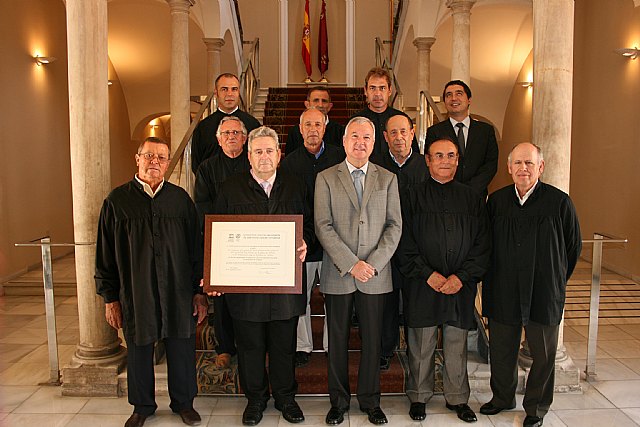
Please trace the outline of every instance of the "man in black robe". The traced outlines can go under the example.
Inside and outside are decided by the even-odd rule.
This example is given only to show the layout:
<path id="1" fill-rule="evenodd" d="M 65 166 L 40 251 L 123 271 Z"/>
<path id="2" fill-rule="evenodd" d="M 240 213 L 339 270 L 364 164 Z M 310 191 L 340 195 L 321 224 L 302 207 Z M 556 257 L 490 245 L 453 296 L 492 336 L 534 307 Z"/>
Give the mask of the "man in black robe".
<path id="1" fill-rule="evenodd" d="M 523 425 L 527 427 L 541 426 L 553 400 L 555 361 L 559 329 L 564 306 L 566 285 L 575 267 L 582 247 L 579 223 L 573 203 L 567 194 L 556 188 L 538 180 L 544 169 L 543 154 L 539 147 L 529 143 L 521 143 L 514 148 L 508 158 L 508 168 L 514 183 L 495 192 L 489 198 L 487 208 L 493 231 L 493 250 L 490 267 L 483 283 L 483 315 L 489 318 L 492 399 L 481 407 L 480 412 L 492 416 L 503 410 L 514 408 L 517 382 L 517 363 L 523 326 L 533 362 L 527 380 L 523 405 L 526 415 Z"/>
<path id="2" fill-rule="evenodd" d="M 323 112 L 326 118 L 325 127 L 325 131 L 323 141 L 327 144 L 337 147 L 340 151 L 344 151 L 342 144 L 342 139 L 344 128 L 342 125 L 329 119 L 328 115 L 333 105 L 331 99 L 328 87 L 324 86 L 316 86 L 309 89 L 307 95 L 307 99 L 304 103 L 306 110 L 313 107 Z M 298 125 L 294 125 L 289 129 L 285 147 L 285 157 L 304 145 L 304 140 L 303 135 Z"/>
<path id="3" fill-rule="evenodd" d="M 306 290 L 304 284 L 302 294 L 225 294 L 234 326 L 238 356 L 238 363 L 241 386 L 248 400 L 242 419 L 244 425 L 257 425 L 261 420 L 271 391 L 275 400 L 275 406 L 289 423 L 298 423 L 304 421 L 304 415 L 295 400 L 297 388 L 295 373 L 296 330 L 299 316 L 305 312 Z M 281 155 L 277 134 L 269 127 L 261 127 L 248 134 L 248 153 L 251 170 L 226 181 L 220 189 L 214 209 L 215 213 L 236 215 L 285 214 L 303 214 L 305 244 L 298 249 L 300 259 L 304 260 L 307 250 L 307 244 L 314 245 L 315 237 L 305 185 L 299 178 L 276 171 Z M 266 369 L 267 352 L 269 359 L 269 373 Z"/>
<path id="4" fill-rule="evenodd" d="M 186 425 L 199 425 L 200 417 L 193 407 L 193 400 L 197 392 L 195 364 L 195 315 L 199 324 L 205 317 L 207 310 L 206 296 L 200 293 L 199 282 L 201 277 L 202 265 L 197 213 L 192 200 L 184 190 L 163 180 L 169 161 L 169 148 L 166 142 L 158 138 L 150 137 L 141 144 L 135 157 L 138 171 L 133 180 L 113 190 L 105 200 L 100 215 L 97 240 L 95 277 L 97 292 L 105 301 L 106 320 L 115 329 L 122 328 L 127 345 L 127 378 L 129 403 L 134 406 L 134 411 L 124 427 L 140 427 L 155 411 L 153 354 L 155 341 L 164 340 L 167 358 L 170 404 L 172 411 L 179 414 Z"/>
<path id="5" fill-rule="evenodd" d="M 443 374 L 444 394 L 447 408 L 456 412 L 458 418 L 466 422 L 477 421 L 476 415 L 467 404 L 470 392 L 467 371 L 467 332 L 475 326 L 474 303 L 478 283 L 487 269 L 490 253 L 489 225 L 483 199 L 470 187 L 454 180 L 458 156 L 457 145 L 453 140 L 442 139 L 434 142 L 428 147 L 426 161 L 432 178 L 411 188 L 403 199 L 403 231 L 398 254 L 401 271 L 407 278 L 403 292 L 406 324 L 408 328 L 408 352 L 410 373 L 407 384 L 407 395 L 411 402 L 409 416 L 415 420 L 422 420 L 426 417 L 425 406 L 434 393 L 434 353 L 438 339 L 438 327 L 442 326 L 444 359 Z"/>
<path id="6" fill-rule="evenodd" d="M 388 148 L 379 159 L 374 157 L 370 160 L 397 175 L 400 199 L 410 186 L 424 181 L 430 176 L 423 157 L 418 151 L 412 149 L 412 142 L 415 134 L 412 121 L 409 117 L 401 113 L 390 117 L 385 124 L 384 135 Z M 393 288 L 392 292 L 385 294 L 381 347 L 380 370 L 387 370 L 390 366 L 390 361 L 399 342 L 400 307 L 400 291 L 403 286 L 404 278 L 398 269 L 397 259 L 394 255 L 391 261 Z"/>
<path id="7" fill-rule="evenodd" d="M 216 134 L 220 121 L 227 116 L 233 116 L 237 117 L 242 121 L 249 132 L 260 126 L 259 121 L 251 115 L 239 109 L 240 97 L 239 80 L 234 74 L 228 73 L 224 73 L 216 78 L 215 85 L 215 94 L 217 102 L 217 110 L 200 122 L 194 131 L 192 138 L 191 150 L 192 154 L 192 170 L 195 175 L 201 163 L 208 158 L 216 154 L 220 151 L 220 147 L 216 141 Z"/>
<path id="8" fill-rule="evenodd" d="M 376 67 L 369 70 L 365 78 L 364 94 L 365 94 L 367 105 L 364 109 L 355 114 L 352 118 L 360 116 L 368 118 L 374 124 L 375 132 L 375 141 L 372 154 L 373 158 L 381 158 L 387 149 L 384 139 L 383 133 L 385 124 L 389 117 L 399 114 L 403 114 L 401 111 L 389 106 L 388 104 L 391 93 L 391 77 L 388 71 L 382 68 Z M 419 152 L 419 147 L 415 136 L 412 142 L 412 147 L 414 151 Z"/>
<path id="9" fill-rule="evenodd" d="M 343 161 L 345 157 L 344 150 L 326 142 L 324 138 L 325 132 L 326 115 L 320 108 L 310 107 L 300 117 L 299 131 L 303 137 L 303 147 L 286 156 L 281 163 L 280 171 L 302 178 L 306 184 L 309 200 L 313 200 L 315 188 L 315 181 L 318 173 Z M 307 300 L 306 313 L 299 318 L 297 333 L 296 360 L 296 367 L 305 366 L 308 362 L 309 356 L 313 349 L 311 322 L 310 301 L 314 286 L 317 282 L 316 277 L 320 277 L 322 265 L 323 249 L 318 241 L 315 246 L 309 248 L 305 262 L 305 266 L 307 277 Z M 328 337 L 326 333 L 326 320 L 323 337 L 323 347 L 326 353 L 328 350 Z"/>
<path id="10" fill-rule="evenodd" d="M 205 160 L 199 168 L 196 176 L 194 198 L 202 225 L 205 215 L 213 213 L 215 201 L 221 185 L 226 179 L 242 172 L 248 172 L 250 168 L 249 160 L 244 150 L 244 144 L 247 138 L 247 131 L 242 121 L 233 115 L 222 118 L 216 134 L 219 144 L 222 149 L 219 153 Z M 216 348 L 217 357 L 215 365 L 219 368 L 226 368 L 230 365 L 231 357 L 236 354 L 235 337 L 232 320 L 224 297 L 213 299 L 214 312 L 210 319 L 213 324 L 217 343 Z"/>

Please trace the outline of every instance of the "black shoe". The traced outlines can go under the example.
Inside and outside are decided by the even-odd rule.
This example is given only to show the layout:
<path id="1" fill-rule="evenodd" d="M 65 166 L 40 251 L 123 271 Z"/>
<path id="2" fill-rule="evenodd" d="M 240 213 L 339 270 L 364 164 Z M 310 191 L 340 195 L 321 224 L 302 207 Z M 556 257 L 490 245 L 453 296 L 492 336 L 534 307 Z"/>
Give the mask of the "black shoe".
<path id="1" fill-rule="evenodd" d="M 134 412 L 125 423 L 124 427 L 142 427 L 144 424 L 147 417 L 147 416 L 142 415 Z"/>
<path id="2" fill-rule="evenodd" d="M 179 412 L 179 414 L 184 424 L 191 426 L 197 426 L 201 424 L 201 418 L 199 414 L 192 408 L 184 409 Z"/>
<path id="3" fill-rule="evenodd" d="M 295 366 L 297 367 L 301 367 L 307 365 L 309 361 L 310 353 L 305 352 L 301 351 L 297 351 L 295 355 Z"/>
<path id="4" fill-rule="evenodd" d="M 495 415 L 501 412 L 501 411 L 506 410 L 512 409 L 516 406 L 510 407 L 500 407 L 493 404 L 492 401 L 488 401 L 490 402 L 486 403 L 480 407 L 480 413 L 486 415 Z"/>
<path id="5" fill-rule="evenodd" d="M 450 410 L 454 410 L 456 413 L 459 419 L 465 422 L 469 423 L 478 421 L 476 415 L 472 409 L 466 404 L 451 405 L 448 403 L 446 403 L 446 407 Z"/>
<path id="6" fill-rule="evenodd" d="M 524 420 L 523 423 L 523 427 L 539 427 L 543 425 L 543 418 L 541 417 L 527 415 Z"/>
<path id="7" fill-rule="evenodd" d="M 296 401 L 290 401 L 292 402 L 285 403 L 281 405 L 277 404 L 275 406 L 276 409 L 282 412 L 283 418 L 290 423 L 299 423 L 305 420 L 303 413 Z"/>
<path id="8" fill-rule="evenodd" d="M 242 423 L 245 425 L 254 426 L 258 424 L 262 420 L 263 416 L 263 412 L 266 408 L 266 403 L 259 401 L 249 401 L 243 413 L 242 418 Z"/>
<path id="9" fill-rule="evenodd" d="M 419 421 L 423 421 L 426 417 L 426 410 L 425 412 L 426 405 L 425 403 L 417 402 L 413 402 L 410 407 L 409 414 L 412 420 Z"/>
<path id="10" fill-rule="evenodd" d="M 391 356 L 381 356 L 380 359 L 380 370 L 388 370 L 390 367 L 390 362 Z"/>
<path id="11" fill-rule="evenodd" d="M 367 414 L 369 422 L 375 425 L 380 425 L 389 423 L 386 416 L 380 407 L 376 407 L 372 408 L 361 408 L 361 411 Z"/>
<path id="12" fill-rule="evenodd" d="M 325 420 L 326 424 L 331 425 L 336 425 L 341 424 L 344 420 L 344 416 L 345 410 L 335 407 L 331 407 L 330 411 L 328 412 Z"/>

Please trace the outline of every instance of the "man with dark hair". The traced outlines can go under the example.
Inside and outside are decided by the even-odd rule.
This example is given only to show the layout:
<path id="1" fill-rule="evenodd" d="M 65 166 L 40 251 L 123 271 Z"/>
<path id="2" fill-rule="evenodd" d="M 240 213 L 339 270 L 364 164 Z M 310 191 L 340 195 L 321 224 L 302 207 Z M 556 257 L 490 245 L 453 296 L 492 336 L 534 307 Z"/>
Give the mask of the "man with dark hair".
<path id="1" fill-rule="evenodd" d="M 309 199 L 313 200 L 316 176 L 320 172 L 343 161 L 345 157 L 344 151 L 333 145 L 325 143 L 324 135 L 326 116 L 319 108 L 311 107 L 301 114 L 299 128 L 304 140 L 303 148 L 295 151 L 283 159 L 280 169 L 281 171 L 303 179 L 306 185 Z M 297 333 L 296 366 L 302 366 L 308 363 L 309 356 L 313 349 L 313 345 L 311 325 L 310 300 L 316 281 L 316 277 L 321 275 L 323 248 L 318 242 L 314 247 L 309 248 L 305 262 L 307 277 L 307 302 L 306 313 L 299 318 Z M 326 353 L 328 347 L 326 334 L 323 340 L 323 346 Z"/>
<path id="2" fill-rule="evenodd" d="M 323 140 L 325 143 L 336 146 L 343 151 L 342 142 L 342 137 L 344 130 L 342 125 L 329 119 L 328 115 L 333 105 L 331 101 L 329 89 L 325 86 L 316 86 L 309 89 L 307 95 L 307 99 L 304 103 L 306 109 L 315 108 L 321 111 L 326 117 L 325 130 Z M 285 147 L 285 157 L 294 151 L 304 145 L 304 138 L 298 125 L 294 125 L 289 129 Z"/>
<path id="3" fill-rule="evenodd" d="M 461 80 L 453 80 L 446 84 L 443 93 L 442 99 L 449 114 L 449 118 L 428 128 L 426 138 L 426 146 L 432 142 L 446 136 L 455 140 L 460 148 L 457 171 L 455 179 L 472 187 L 486 200 L 487 188 L 497 171 L 498 151 L 495 132 L 492 125 L 470 118 L 469 113 L 472 96 L 469 86 Z"/>
<path id="4" fill-rule="evenodd" d="M 234 116 L 227 116 L 222 119 L 216 133 L 217 139 L 222 150 L 217 154 L 205 160 L 198 169 L 195 182 L 194 199 L 201 221 L 201 230 L 203 230 L 204 219 L 205 215 L 213 213 L 215 201 L 222 183 L 234 175 L 250 171 L 250 163 L 245 153 L 244 146 L 247 136 L 247 132 L 245 126 L 241 120 Z M 230 365 L 231 357 L 236 354 L 235 337 L 232 320 L 224 297 L 213 299 L 213 316 L 209 316 L 214 328 L 217 343 L 216 350 L 217 356 L 215 365 L 219 368 L 226 368 Z"/>
<path id="5" fill-rule="evenodd" d="M 539 180 L 545 166 L 541 149 L 532 143 L 520 143 L 512 150 L 508 158 L 508 168 L 515 185 L 509 185 L 491 194 L 487 206 L 493 233 L 493 247 L 490 267 L 483 281 L 483 315 L 489 318 L 492 399 L 480 408 L 481 414 L 494 415 L 506 409 L 514 409 L 517 380 L 517 363 L 523 326 L 533 363 L 527 377 L 523 407 L 526 413 L 523 427 L 540 427 L 543 423 L 543 418 L 549 410 L 553 400 L 555 363 L 559 329 L 564 307 L 567 283 L 576 265 L 582 246 L 580 228 L 574 205 L 566 193 Z"/>
<path id="6" fill-rule="evenodd" d="M 248 132 L 260 126 L 260 124 L 256 118 L 249 114 L 239 109 L 240 95 L 239 80 L 234 74 L 228 73 L 223 73 L 216 78 L 215 85 L 215 95 L 217 102 L 217 110 L 200 122 L 194 131 L 192 138 L 191 148 L 192 156 L 192 170 L 195 175 L 199 167 L 202 162 L 220 151 L 220 147 L 216 142 L 216 134 L 220 121 L 227 116 L 234 116 L 239 118 L 244 124 Z"/>
<path id="7" fill-rule="evenodd" d="M 371 161 L 396 174 L 398 181 L 401 202 L 409 186 L 422 182 L 428 178 L 429 173 L 423 157 L 418 151 L 412 149 L 412 143 L 414 136 L 413 124 L 410 118 L 402 113 L 389 117 L 385 125 L 384 135 L 388 149 L 383 153 L 381 158 L 372 157 Z M 403 286 L 404 278 L 398 269 L 396 255 L 391 261 L 393 284 L 393 291 L 385 295 L 383 320 L 382 343 L 380 365 L 380 370 L 387 370 L 390 366 L 390 361 L 399 342 L 400 306 L 400 291 Z"/>
<path id="8" fill-rule="evenodd" d="M 367 102 L 367 106 L 352 117 L 362 116 L 371 120 L 375 128 L 375 143 L 373 149 L 372 156 L 378 158 L 382 157 L 387 148 L 384 142 L 384 126 L 389 117 L 399 114 L 403 114 L 402 112 L 389 106 L 388 104 L 391 93 L 391 76 L 387 70 L 379 67 L 375 67 L 369 70 L 365 78 L 364 92 Z M 415 151 L 420 151 L 415 136 L 412 142 L 412 146 Z"/>
<path id="9" fill-rule="evenodd" d="M 127 378 L 129 403 L 134 406 L 134 414 L 125 422 L 125 427 L 139 427 L 156 411 L 153 360 L 154 344 L 162 339 L 165 344 L 169 385 L 170 407 L 188 425 L 200 425 L 200 415 L 193 408 L 193 400 L 197 393 L 195 362 L 195 316 L 199 324 L 205 318 L 207 311 L 207 301 L 199 287 L 202 269 L 201 243 L 196 210 L 191 198 L 183 189 L 163 180 L 168 167 L 170 151 L 167 143 L 159 138 L 150 137 L 141 144 L 135 157 L 138 171 L 133 180 L 113 190 L 105 200 L 100 215 L 96 248 L 96 268 L 95 277 L 97 293 L 104 298 L 106 319 L 115 330 L 122 328 L 127 345 Z"/>
<path id="10" fill-rule="evenodd" d="M 446 407 L 454 411 L 463 422 L 474 422 L 478 419 L 468 404 L 470 392 L 467 370 L 467 335 L 469 330 L 475 327 L 474 305 L 478 283 L 487 269 L 490 253 L 489 225 L 484 200 L 471 188 L 454 180 L 458 158 L 457 144 L 451 140 L 444 138 L 433 142 L 427 149 L 426 160 L 431 178 L 410 188 L 403 199 L 403 231 L 398 254 L 400 269 L 407 278 L 403 290 L 405 322 L 408 327 L 407 345 L 410 370 L 407 383 L 407 395 L 411 402 L 409 414 L 413 420 L 424 420 L 426 404 L 434 394 L 435 376 L 434 354 L 438 340 L 438 328 L 442 327 L 444 361 L 442 377 Z"/>

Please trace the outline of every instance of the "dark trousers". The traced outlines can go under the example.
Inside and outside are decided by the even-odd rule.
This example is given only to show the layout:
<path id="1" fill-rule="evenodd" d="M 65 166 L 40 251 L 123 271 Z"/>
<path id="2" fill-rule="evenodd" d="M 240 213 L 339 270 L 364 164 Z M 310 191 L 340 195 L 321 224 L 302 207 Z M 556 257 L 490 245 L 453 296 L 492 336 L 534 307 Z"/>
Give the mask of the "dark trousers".
<path id="1" fill-rule="evenodd" d="M 168 377 L 168 385 L 170 400 L 170 407 L 174 413 L 186 409 L 192 408 L 193 400 L 197 394 L 195 354 L 195 334 L 189 338 L 165 338 L 164 341 L 167 361 Z M 154 343 L 141 346 L 136 345 L 132 342 L 127 341 L 127 370 L 128 400 L 130 404 L 134 406 L 134 412 L 142 415 L 149 416 L 153 414 L 157 407 L 155 400 L 154 351 Z"/>
<path id="2" fill-rule="evenodd" d="M 392 357 L 399 343 L 399 329 L 400 317 L 399 313 L 400 289 L 394 289 L 393 291 L 384 295 L 384 302 L 383 317 L 381 337 L 381 356 L 386 357 Z"/>
<path id="3" fill-rule="evenodd" d="M 233 356 L 237 352 L 236 348 L 233 321 L 229 312 L 225 296 L 212 298 L 214 307 L 213 319 L 213 323 L 217 344 L 216 349 L 216 353 L 219 354 L 227 353 Z"/>
<path id="4" fill-rule="evenodd" d="M 527 415 L 544 417 L 549 410 L 553 399 L 555 364 L 559 327 L 558 325 L 543 325 L 531 322 L 524 327 L 528 345 L 533 362 L 527 378 L 523 407 Z M 491 388 L 493 393 L 492 404 L 501 407 L 514 407 L 517 382 L 517 366 L 522 330 L 522 325 L 506 325 L 490 319 L 489 326 L 490 336 Z"/>
<path id="5" fill-rule="evenodd" d="M 295 379 L 295 366 L 296 332 L 298 320 L 297 316 L 287 320 L 278 320 L 263 322 L 255 322 L 233 319 L 236 336 L 240 384 L 249 402 L 261 401 L 266 403 L 269 398 L 269 384 L 277 405 L 293 402 L 297 389 L 297 383 Z M 269 370 L 267 374 L 266 357 L 268 352 L 269 358 Z"/>
<path id="6" fill-rule="evenodd" d="M 345 410 L 349 408 L 350 402 L 350 393 L 348 369 L 348 343 L 350 334 L 351 316 L 354 304 L 359 320 L 359 332 L 362 345 L 358 377 L 357 395 L 360 408 L 365 409 L 376 407 L 380 405 L 380 381 L 379 364 L 381 344 L 382 315 L 384 306 L 384 294 L 371 295 L 356 291 L 350 294 L 338 295 L 325 294 L 325 299 L 329 339 L 328 368 L 328 382 L 331 406 Z"/>

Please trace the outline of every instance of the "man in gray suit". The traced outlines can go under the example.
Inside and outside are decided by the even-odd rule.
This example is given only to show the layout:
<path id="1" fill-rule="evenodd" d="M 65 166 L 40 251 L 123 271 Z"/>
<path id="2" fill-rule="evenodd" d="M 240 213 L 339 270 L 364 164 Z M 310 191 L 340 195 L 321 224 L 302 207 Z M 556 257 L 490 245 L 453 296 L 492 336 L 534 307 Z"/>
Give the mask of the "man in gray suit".
<path id="1" fill-rule="evenodd" d="M 375 127 L 366 117 L 355 117 L 348 123 L 343 138 L 346 160 L 318 174 L 315 189 L 315 225 L 317 236 L 324 250 L 320 289 L 325 295 L 329 342 L 328 377 L 331 406 L 325 422 L 330 425 L 340 424 L 344 419 L 343 414 L 349 409 L 350 397 L 348 374 L 348 345 L 351 315 L 354 304 L 360 321 L 360 333 L 362 348 L 358 377 L 357 395 L 360 408 L 372 424 L 386 424 L 388 419 L 380 408 L 379 365 L 384 294 L 392 291 L 391 268 L 389 262 L 400 240 L 402 224 L 397 179 L 394 174 L 368 161 L 374 146 Z"/>

